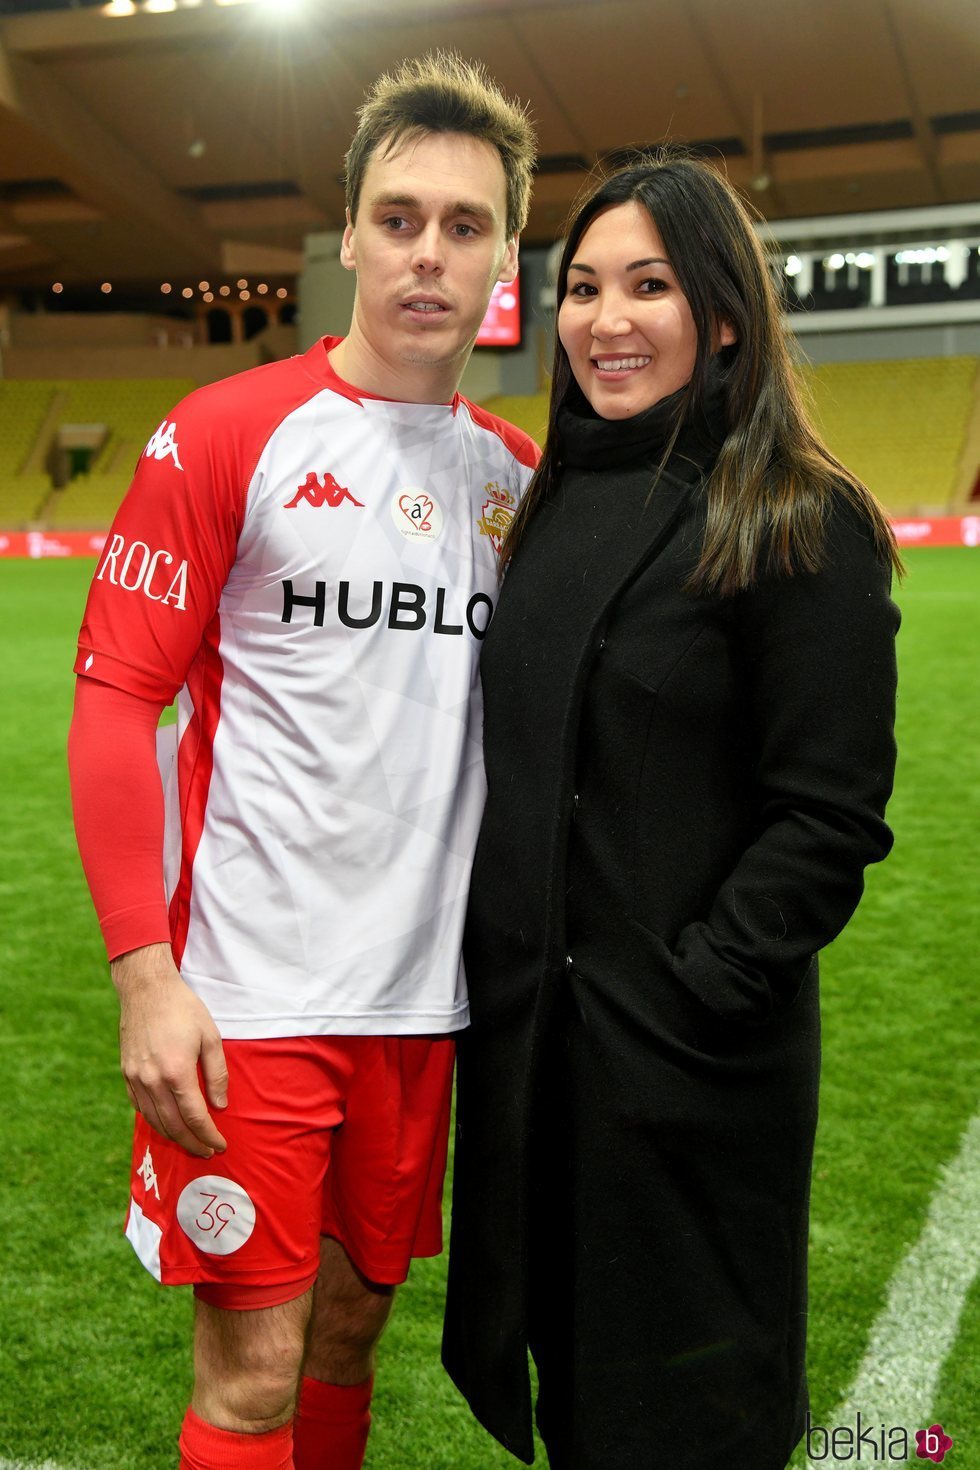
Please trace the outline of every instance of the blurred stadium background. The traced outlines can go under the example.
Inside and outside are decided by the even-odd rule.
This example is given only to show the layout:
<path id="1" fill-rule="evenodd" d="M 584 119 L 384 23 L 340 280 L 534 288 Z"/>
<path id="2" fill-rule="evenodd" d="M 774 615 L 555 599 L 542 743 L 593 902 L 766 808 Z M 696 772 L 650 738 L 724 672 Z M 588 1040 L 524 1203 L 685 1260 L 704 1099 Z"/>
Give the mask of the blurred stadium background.
<path id="1" fill-rule="evenodd" d="M 189 1379 L 186 1292 L 161 1293 L 137 1268 L 120 1233 L 130 1115 L 115 1063 L 114 1002 L 72 839 L 63 758 L 75 633 L 97 550 L 141 449 L 177 399 L 194 386 L 290 353 L 347 324 L 353 284 L 336 259 L 343 218 L 342 159 L 361 94 L 380 70 L 436 44 L 482 59 L 503 86 L 531 102 L 542 154 L 522 257 L 519 344 L 476 349 L 463 391 L 538 435 L 544 426 L 554 250 L 567 209 L 591 166 L 666 137 L 694 144 L 725 169 L 756 207 L 816 415 L 834 451 L 864 477 L 889 510 L 909 553 L 903 588 L 901 747 L 894 856 L 871 875 L 860 915 L 825 958 L 825 1089 L 812 1208 L 811 1377 L 814 1421 L 824 1426 L 872 1425 L 877 1451 L 839 1441 L 817 1464 L 888 1463 L 881 1430 L 945 1425 L 955 1470 L 980 1470 L 980 1131 L 978 1119 L 977 878 L 980 841 L 980 11 L 968 0 L 435 0 L 0 0 L 0 614 L 2 621 L 3 842 L 0 848 L 0 1035 L 5 1105 L 0 1126 L 0 1470 L 167 1470 Z M 477 1430 L 437 1365 L 443 1262 L 416 1267 L 382 1349 L 369 1470 L 481 1470 L 515 1463 Z M 669 1446 L 651 1447 L 651 1467 L 670 1464 Z"/>

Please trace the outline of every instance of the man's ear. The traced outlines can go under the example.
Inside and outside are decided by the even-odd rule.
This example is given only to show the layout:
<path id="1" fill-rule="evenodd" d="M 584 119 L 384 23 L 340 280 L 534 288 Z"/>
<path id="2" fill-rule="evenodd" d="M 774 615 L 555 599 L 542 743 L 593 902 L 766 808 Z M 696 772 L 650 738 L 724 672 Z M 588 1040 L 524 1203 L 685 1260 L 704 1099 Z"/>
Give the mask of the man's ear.
<path id="1" fill-rule="evenodd" d="M 508 241 L 502 262 L 496 278 L 498 283 L 509 284 L 513 282 L 518 272 L 518 240 L 515 235 Z"/>
<path id="2" fill-rule="evenodd" d="M 356 260 L 354 248 L 354 231 L 355 227 L 351 219 L 350 211 L 346 210 L 346 223 L 340 249 L 340 260 L 345 269 L 352 271 L 356 270 Z"/>

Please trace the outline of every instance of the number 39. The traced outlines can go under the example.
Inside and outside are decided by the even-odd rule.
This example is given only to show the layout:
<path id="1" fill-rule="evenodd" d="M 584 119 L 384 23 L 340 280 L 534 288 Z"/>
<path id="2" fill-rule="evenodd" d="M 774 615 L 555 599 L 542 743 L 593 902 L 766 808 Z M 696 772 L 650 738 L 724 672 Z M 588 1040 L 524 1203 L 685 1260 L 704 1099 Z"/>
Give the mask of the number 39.
<path id="1" fill-rule="evenodd" d="M 218 1237 L 236 1214 L 234 1206 L 229 1201 L 219 1201 L 217 1194 L 201 1192 L 201 1197 L 207 1202 L 194 1222 L 202 1232 L 214 1232 L 214 1238 Z"/>

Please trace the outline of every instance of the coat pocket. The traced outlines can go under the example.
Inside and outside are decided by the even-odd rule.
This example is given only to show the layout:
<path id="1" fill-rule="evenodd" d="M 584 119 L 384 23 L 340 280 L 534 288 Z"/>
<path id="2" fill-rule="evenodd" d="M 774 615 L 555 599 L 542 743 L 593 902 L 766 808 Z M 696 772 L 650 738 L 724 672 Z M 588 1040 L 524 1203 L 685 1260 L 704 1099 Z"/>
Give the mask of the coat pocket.
<path id="1" fill-rule="evenodd" d="M 624 1057 L 649 1058 L 651 1054 L 681 1063 L 720 1056 L 737 1041 L 736 1030 L 711 1011 L 675 974 L 669 949 L 660 936 L 634 921 L 624 920 L 621 955 L 608 955 L 603 963 L 584 969 L 577 966 L 572 975 L 573 986 L 583 1018 L 592 1017 L 596 1025 L 619 1038 L 617 1049 Z"/>

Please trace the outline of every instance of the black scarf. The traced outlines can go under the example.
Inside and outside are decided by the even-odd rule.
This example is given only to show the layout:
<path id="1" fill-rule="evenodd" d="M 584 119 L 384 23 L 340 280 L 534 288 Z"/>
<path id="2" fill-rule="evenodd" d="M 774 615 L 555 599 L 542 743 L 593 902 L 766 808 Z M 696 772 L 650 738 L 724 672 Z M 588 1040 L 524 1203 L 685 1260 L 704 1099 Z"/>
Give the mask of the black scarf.
<path id="1" fill-rule="evenodd" d="M 636 464 L 659 465 L 682 411 L 686 385 L 633 417 L 613 420 L 600 417 L 590 405 L 574 380 L 557 419 L 559 458 L 562 467 L 602 470 Z M 714 460 L 727 432 L 727 391 L 730 372 L 726 353 L 720 352 L 710 358 L 705 392 L 701 401 L 682 424 L 670 457 L 672 471 L 679 471 L 684 478 L 699 478 Z"/>

